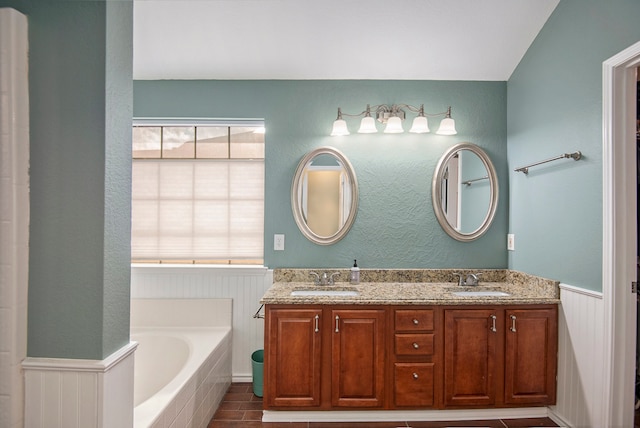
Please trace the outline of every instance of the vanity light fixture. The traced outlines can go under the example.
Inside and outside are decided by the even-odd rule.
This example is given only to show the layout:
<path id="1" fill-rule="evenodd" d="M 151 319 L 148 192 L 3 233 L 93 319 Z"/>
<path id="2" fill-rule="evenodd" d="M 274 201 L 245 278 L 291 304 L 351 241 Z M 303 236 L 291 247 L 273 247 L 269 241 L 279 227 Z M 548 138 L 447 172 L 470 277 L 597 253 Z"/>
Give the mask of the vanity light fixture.
<path id="1" fill-rule="evenodd" d="M 417 107 L 406 104 L 394 104 L 392 105 L 376 105 L 372 106 L 368 105 L 365 110 L 357 114 L 351 114 L 343 113 L 340 107 L 338 110 L 337 119 L 334 121 L 331 136 L 344 136 L 350 134 L 346 122 L 342 116 L 353 117 L 358 117 L 363 116 L 357 133 L 374 133 L 378 132 L 375 122 L 376 120 L 386 125 L 384 129 L 384 133 L 404 133 L 402 122 L 406 116 L 405 110 L 418 114 L 413 121 L 412 126 L 409 132 L 414 133 L 426 133 L 430 132 L 427 117 L 433 117 L 444 116 L 436 133 L 440 135 L 456 135 L 455 122 L 451 117 L 451 107 L 449 106 L 446 112 L 431 114 L 424 113 L 424 105 Z M 374 113 L 376 119 L 371 115 Z"/>

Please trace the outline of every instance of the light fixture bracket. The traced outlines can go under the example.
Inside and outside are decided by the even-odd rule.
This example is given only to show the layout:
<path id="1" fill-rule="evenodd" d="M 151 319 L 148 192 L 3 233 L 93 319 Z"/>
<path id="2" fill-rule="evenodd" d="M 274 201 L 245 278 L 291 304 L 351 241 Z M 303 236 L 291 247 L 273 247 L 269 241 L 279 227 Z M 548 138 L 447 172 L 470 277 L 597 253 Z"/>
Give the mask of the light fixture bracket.
<path id="1" fill-rule="evenodd" d="M 401 120 L 405 120 L 406 116 L 405 111 L 400 109 L 394 110 L 396 111 L 384 109 L 382 110 L 378 110 L 376 113 L 376 119 L 381 123 L 386 124 L 389 118 L 393 116 L 398 116 Z"/>

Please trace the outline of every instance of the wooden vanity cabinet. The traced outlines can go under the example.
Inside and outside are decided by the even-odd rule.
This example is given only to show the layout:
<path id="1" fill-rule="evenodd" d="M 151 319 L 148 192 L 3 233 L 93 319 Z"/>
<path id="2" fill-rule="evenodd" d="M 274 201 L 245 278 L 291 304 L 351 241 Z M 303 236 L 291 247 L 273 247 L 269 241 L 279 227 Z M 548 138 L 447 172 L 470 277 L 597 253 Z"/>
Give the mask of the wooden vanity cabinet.
<path id="1" fill-rule="evenodd" d="M 381 408 L 384 402 L 385 332 L 385 309 L 331 309 L 332 328 L 330 332 L 331 336 L 331 407 Z"/>
<path id="2" fill-rule="evenodd" d="M 542 404 L 554 404 L 556 399 L 557 347 L 558 336 L 557 315 L 557 306 L 542 308 L 516 309 L 511 308 L 505 311 L 506 330 L 505 328 L 505 403 L 519 405 Z"/>
<path id="3" fill-rule="evenodd" d="M 445 383 L 444 402 L 445 407 L 480 407 L 554 404 L 556 391 L 557 349 L 557 305 L 532 305 L 504 308 L 499 306 L 466 308 L 460 307 L 445 309 L 444 318 L 445 353 L 444 374 Z"/>
<path id="4" fill-rule="evenodd" d="M 393 320 L 393 339 L 391 345 L 391 383 L 392 387 L 390 402 L 390 408 L 436 408 L 440 402 L 441 378 L 439 374 L 441 370 L 440 356 L 442 347 L 441 342 L 441 326 L 440 317 L 441 311 L 434 307 L 402 307 L 390 309 Z"/>
<path id="5" fill-rule="evenodd" d="M 556 399 L 557 339 L 558 305 L 381 306 L 373 305 L 265 305 L 265 340 L 264 409 L 407 409 L 478 408 L 533 406 L 554 404 Z"/>
<path id="6" fill-rule="evenodd" d="M 298 307 L 290 308 L 267 309 L 265 315 L 265 329 L 269 340 L 265 344 L 264 387 L 265 407 L 315 407 L 321 405 L 321 366 L 322 358 L 321 349 L 322 345 L 321 322 L 322 311 L 320 307 Z"/>
<path id="7" fill-rule="evenodd" d="M 502 365 L 498 359 L 499 336 L 498 331 L 503 328 L 498 325 L 498 311 L 493 308 L 486 308 L 468 309 L 446 309 L 444 315 L 445 357 L 445 383 L 444 402 L 445 406 L 495 406 L 496 400 L 497 369 Z"/>
<path id="8" fill-rule="evenodd" d="M 385 309 L 368 307 L 357 309 L 349 307 L 310 305 L 267 305 L 265 312 L 265 328 L 267 335 L 265 343 L 265 391 L 264 408 L 284 408 L 315 407 L 320 409 L 341 408 L 381 408 L 384 404 L 385 338 Z"/>

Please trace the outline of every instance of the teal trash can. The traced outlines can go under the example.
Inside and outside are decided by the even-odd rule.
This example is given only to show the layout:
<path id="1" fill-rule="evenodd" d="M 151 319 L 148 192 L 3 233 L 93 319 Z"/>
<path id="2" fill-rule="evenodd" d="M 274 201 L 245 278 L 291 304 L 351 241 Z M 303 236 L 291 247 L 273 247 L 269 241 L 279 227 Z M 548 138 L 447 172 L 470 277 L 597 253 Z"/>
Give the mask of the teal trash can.
<path id="1" fill-rule="evenodd" d="M 251 356 L 252 364 L 253 390 L 254 394 L 259 397 L 263 397 L 263 374 L 264 354 L 264 350 L 260 349 L 253 352 Z"/>

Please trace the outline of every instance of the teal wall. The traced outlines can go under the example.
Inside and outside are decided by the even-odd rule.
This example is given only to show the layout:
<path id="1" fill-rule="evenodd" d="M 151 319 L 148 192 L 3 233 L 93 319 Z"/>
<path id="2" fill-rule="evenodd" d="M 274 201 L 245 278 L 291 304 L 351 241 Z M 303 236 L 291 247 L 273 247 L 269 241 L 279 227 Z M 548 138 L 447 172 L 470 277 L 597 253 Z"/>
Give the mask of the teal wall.
<path id="1" fill-rule="evenodd" d="M 18 0 L 0 0 L 0 8 L 13 8 L 21 13 L 26 15 L 30 13 L 31 9 L 31 2 L 24 1 Z"/>
<path id="2" fill-rule="evenodd" d="M 179 117 L 264 118 L 266 123 L 265 264 L 270 267 L 348 267 L 354 258 L 362 268 L 505 268 L 507 263 L 506 245 L 507 221 L 506 114 L 506 82 L 417 81 L 134 81 L 134 116 L 139 117 Z M 461 243 L 448 237 L 436 221 L 431 202 L 431 180 L 437 161 L 447 148 L 464 141 L 472 142 L 484 148 L 495 164 L 503 191 L 495 223 L 485 236 L 472 243 Z M 291 181 L 298 163 L 307 152 L 327 144 L 343 152 L 353 164 L 359 183 L 360 204 L 355 223 L 346 237 L 335 245 L 321 246 L 308 241 L 298 230 L 291 212 L 290 193 Z M 338 106 L 345 112 L 361 112 L 367 104 L 409 103 L 416 106 L 424 102 L 427 112 L 441 112 L 451 105 L 458 132 L 456 136 L 435 135 L 440 120 L 430 120 L 431 134 L 357 134 L 358 119 L 347 119 L 353 134 L 345 137 L 329 137 Z M 276 232 L 285 234 L 285 251 L 273 251 L 273 236 Z"/>
<path id="3" fill-rule="evenodd" d="M 30 143 L 30 248 L 28 318 L 28 356 L 43 357 L 103 359 L 129 342 L 130 236 L 130 187 L 132 90 L 132 22 L 133 10 L 131 1 L 34 1 L 18 2 L 17 9 L 27 14 L 29 25 Z M 12 6 L 5 0 L 1 6 Z"/>
<path id="4" fill-rule="evenodd" d="M 515 234 L 515 252 L 509 252 L 509 268 L 554 279 L 591 290 L 602 291 L 602 62 L 640 40 L 640 3 L 636 0 L 562 0 L 508 81 L 508 152 L 510 199 L 509 230 Z M 531 169 L 528 176 L 512 171 L 516 167 L 579 149 L 585 157 L 581 161 L 564 160 Z"/>

